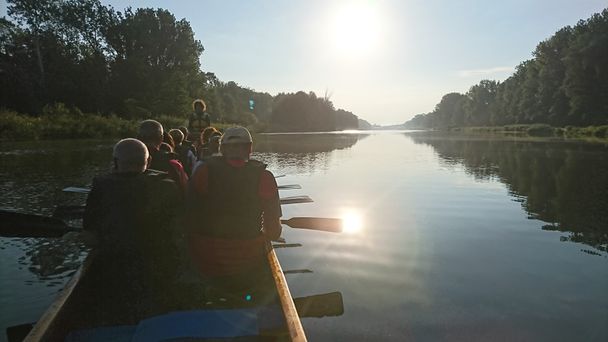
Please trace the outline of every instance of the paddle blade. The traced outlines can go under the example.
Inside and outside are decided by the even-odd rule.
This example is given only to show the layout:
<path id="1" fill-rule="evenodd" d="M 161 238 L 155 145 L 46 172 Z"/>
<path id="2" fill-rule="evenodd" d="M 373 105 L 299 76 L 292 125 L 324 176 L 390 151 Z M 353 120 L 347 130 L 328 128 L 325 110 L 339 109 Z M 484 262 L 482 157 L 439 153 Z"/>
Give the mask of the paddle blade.
<path id="1" fill-rule="evenodd" d="M 303 297 L 293 298 L 299 317 L 314 317 L 339 316 L 344 313 L 343 300 L 340 292 L 334 292 L 330 293 Z"/>
<path id="2" fill-rule="evenodd" d="M 298 243 L 276 243 L 272 245 L 274 249 L 281 248 L 287 248 L 298 247 L 302 247 L 302 244 Z"/>
<path id="3" fill-rule="evenodd" d="M 84 214 L 85 207 L 81 205 L 69 205 L 65 206 L 57 206 L 52 216 L 58 218 L 65 220 L 68 219 L 81 219 Z"/>
<path id="4" fill-rule="evenodd" d="M 302 188 L 301 185 L 297 184 L 288 184 L 286 185 L 279 185 L 278 188 L 280 190 L 285 190 L 300 189 Z"/>
<path id="5" fill-rule="evenodd" d="M 310 203 L 314 201 L 308 196 L 302 195 L 304 196 L 296 196 L 286 197 L 280 198 L 280 204 L 282 205 L 289 204 L 306 203 Z"/>
<path id="6" fill-rule="evenodd" d="M 281 220 L 281 223 L 285 224 L 292 228 L 307 229 L 340 233 L 343 229 L 343 222 L 341 219 L 331 218 L 307 217 L 294 217 L 287 220 Z"/>
<path id="7" fill-rule="evenodd" d="M 22 324 L 14 326 L 8 327 L 6 330 L 6 334 L 8 341 L 9 342 L 23 341 L 32 329 L 35 324 L 36 323 L 25 323 L 27 324 Z"/>
<path id="8" fill-rule="evenodd" d="M 87 194 L 90 192 L 90 188 L 76 187 L 67 187 L 61 190 L 64 192 L 68 192 L 79 193 Z"/>
<path id="9" fill-rule="evenodd" d="M 70 229 L 64 222 L 56 218 L 37 215 L 27 214 L 12 211 L 0 210 L 0 236 L 7 237 L 60 237 L 69 231 Z"/>

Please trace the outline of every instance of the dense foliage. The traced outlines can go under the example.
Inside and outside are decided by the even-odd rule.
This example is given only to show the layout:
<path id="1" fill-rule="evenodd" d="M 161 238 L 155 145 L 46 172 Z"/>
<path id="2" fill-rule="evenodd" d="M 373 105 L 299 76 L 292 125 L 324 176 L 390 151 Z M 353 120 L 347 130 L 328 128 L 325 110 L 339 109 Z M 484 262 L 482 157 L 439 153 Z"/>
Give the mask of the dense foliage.
<path id="1" fill-rule="evenodd" d="M 288 128 L 296 130 L 331 130 L 337 128 L 355 128 L 352 113 L 336 110 L 328 99 L 299 102 L 304 108 L 294 107 L 296 94 L 273 96 L 243 87 L 234 82 L 222 82 L 211 72 L 201 71 L 200 56 L 204 50 L 200 41 L 196 40 L 189 22 L 184 19 L 178 20 L 168 10 L 144 8 L 117 11 L 97 0 L 8 0 L 8 18 L 0 18 L 0 107 L 34 116 L 41 116 L 46 105 L 63 104 L 67 107 L 75 107 L 83 112 L 132 120 L 150 117 L 169 116 L 184 118 L 192 111 L 192 101 L 197 98 L 204 98 L 213 121 L 237 123 L 248 125 L 266 126 L 270 129 Z M 281 125 L 273 127 L 271 119 L 280 118 Z M 290 122 L 292 119 L 307 125 L 303 126 Z M 285 112 L 286 108 L 294 112 Z"/>
<path id="2" fill-rule="evenodd" d="M 451 93 L 444 96 L 433 112 L 416 116 L 405 125 L 412 128 L 441 128 L 471 126 L 488 126 L 543 123 L 555 126 L 567 126 L 608 125 L 608 8 L 586 20 L 582 20 L 573 27 L 568 26 L 558 31 L 550 38 L 538 44 L 533 54 L 534 58 L 523 62 L 517 66 L 514 74 L 503 82 L 484 80 L 470 88 L 466 94 Z"/>
<path id="3" fill-rule="evenodd" d="M 307 94 L 303 92 L 298 92 L 294 94 L 279 94 L 276 98 L 276 103 L 272 113 L 272 121 L 277 127 L 291 131 L 313 131 L 355 129 L 359 128 L 358 118 L 353 114 L 344 110 L 336 110 L 328 97 L 318 98 L 315 93 L 311 92 Z"/>

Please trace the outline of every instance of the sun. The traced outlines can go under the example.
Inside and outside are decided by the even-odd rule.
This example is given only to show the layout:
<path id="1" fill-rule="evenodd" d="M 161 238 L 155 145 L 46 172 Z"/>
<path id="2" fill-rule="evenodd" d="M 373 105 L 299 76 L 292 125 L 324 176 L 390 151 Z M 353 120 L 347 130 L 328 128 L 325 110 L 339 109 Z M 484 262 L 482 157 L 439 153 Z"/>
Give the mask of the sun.
<path id="1" fill-rule="evenodd" d="M 368 56 L 374 52 L 378 47 L 383 35 L 382 22 L 378 9 L 369 3 L 361 2 L 363 3 L 352 3 L 351 5 L 337 9 L 331 21 L 330 34 L 330 43 L 335 53 L 339 56 L 345 58 L 359 58 Z"/>

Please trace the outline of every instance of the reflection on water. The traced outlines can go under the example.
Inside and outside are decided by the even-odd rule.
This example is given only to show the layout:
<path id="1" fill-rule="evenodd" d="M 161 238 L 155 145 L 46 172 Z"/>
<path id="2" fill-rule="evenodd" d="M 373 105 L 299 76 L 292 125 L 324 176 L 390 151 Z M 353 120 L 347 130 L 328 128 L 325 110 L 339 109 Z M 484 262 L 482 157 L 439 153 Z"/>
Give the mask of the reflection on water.
<path id="1" fill-rule="evenodd" d="M 505 340 L 608 341 L 608 275 L 606 246 L 608 154 L 605 145 L 557 142 L 545 140 L 459 138 L 392 132 L 367 134 L 334 134 L 256 135 L 255 157 L 263 161 L 277 175 L 279 184 L 301 184 L 303 189 L 281 190 L 281 196 L 310 195 L 314 203 L 283 206 L 283 216 L 346 217 L 348 227 L 362 226 L 357 232 L 337 234 L 285 228 L 283 236 L 289 244 L 276 249 L 292 293 L 311 317 L 302 320 L 310 341 L 406 340 L 427 341 L 445 340 L 468 341 Z M 83 204 L 84 195 L 60 193 L 63 187 L 88 185 L 94 175 L 107 170 L 112 142 L 74 142 L 30 143 L 0 146 L 0 188 L 4 194 L 0 207 L 50 215 L 56 205 Z M 78 240 L 0 239 L 0 323 L 3 327 L 35 321 L 76 266 L 84 251 Z"/>
<path id="2" fill-rule="evenodd" d="M 503 139 L 483 140 L 456 136 L 449 138 L 424 133 L 409 135 L 415 143 L 431 145 L 443 161 L 448 165 L 463 165 L 468 173 L 477 179 L 497 179 L 506 184 L 515 200 L 520 202 L 531 218 L 538 219 L 548 223 L 541 229 L 553 231 L 570 232 L 569 236 L 561 239 L 570 241 L 581 242 L 605 252 L 608 246 L 608 146 L 600 144 L 592 144 L 576 142 L 544 141 Z"/>
<path id="3" fill-rule="evenodd" d="M 354 210 L 346 210 L 341 216 L 343 223 L 343 232 L 349 234 L 353 234 L 361 232 L 364 226 L 363 220 L 360 213 Z"/>
<path id="4" fill-rule="evenodd" d="M 255 136 L 254 147 L 255 152 L 253 157 L 272 165 L 281 165 L 281 169 L 285 172 L 292 174 L 312 173 L 321 170 L 327 170 L 331 164 L 332 151 L 346 149 L 350 148 L 360 140 L 368 136 L 367 134 L 353 133 L 329 133 L 321 134 L 299 133 L 292 133 L 288 134 L 262 134 Z"/>
<path id="5" fill-rule="evenodd" d="M 53 142 L 17 143 L 12 144 L 4 143 L 0 148 L 0 192 L 5 195 L 0 203 L 0 208 L 17 210 L 50 215 L 56 203 L 69 204 L 80 204 L 84 201 L 82 197 L 67 196 L 60 191 L 63 187 L 76 184 L 89 184 L 93 176 L 103 170 L 108 170 L 110 165 L 110 156 L 113 141 L 57 141 Z"/>
<path id="6" fill-rule="evenodd" d="M 267 152 L 280 153 L 299 154 L 306 153 L 317 154 L 321 152 L 330 152 L 339 149 L 344 149 L 352 147 L 360 140 L 370 135 L 366 133 L 351 132 L 353 133 L 329 133 L 321 134 L 317 133 L 313 134 L 308 133 L 270 134 L 261 134 L 255 137 L 255 151 L 262 153 Z"/>

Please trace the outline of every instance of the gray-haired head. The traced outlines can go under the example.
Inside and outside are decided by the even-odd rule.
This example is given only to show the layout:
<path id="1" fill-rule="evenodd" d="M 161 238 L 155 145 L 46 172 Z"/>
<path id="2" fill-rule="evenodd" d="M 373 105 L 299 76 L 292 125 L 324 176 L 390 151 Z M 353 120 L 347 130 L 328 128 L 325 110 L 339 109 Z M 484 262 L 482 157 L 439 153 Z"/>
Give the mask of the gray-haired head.
<path id="1" fill-rule="evenodd" d="M 139 128 L 138 139 L 142 141 L 144 144 L 153 146 L 158 148 L 163 140 L 163 128 L 159 121 L 149 119 L 141 122 Z"/>
<path id="2" fill-rule="evenodd" d="M 182 143 L 184 139 L 184 135 L 182 131 L 178 129 L 171 129 L 169 132 L 169 133 L 173 139 L 176 146 Z"/>
<path id="3" fill-rule="evenodd" d="M 123 139 L 116 143 L 113 150 L 113 155 L 115 166 L 115 171 L 119 173 L 130 172 L 144 172 L 147 167 L 149 156 L 148 150 L 144 143 L 139 140 L 131 138 Z"/>

